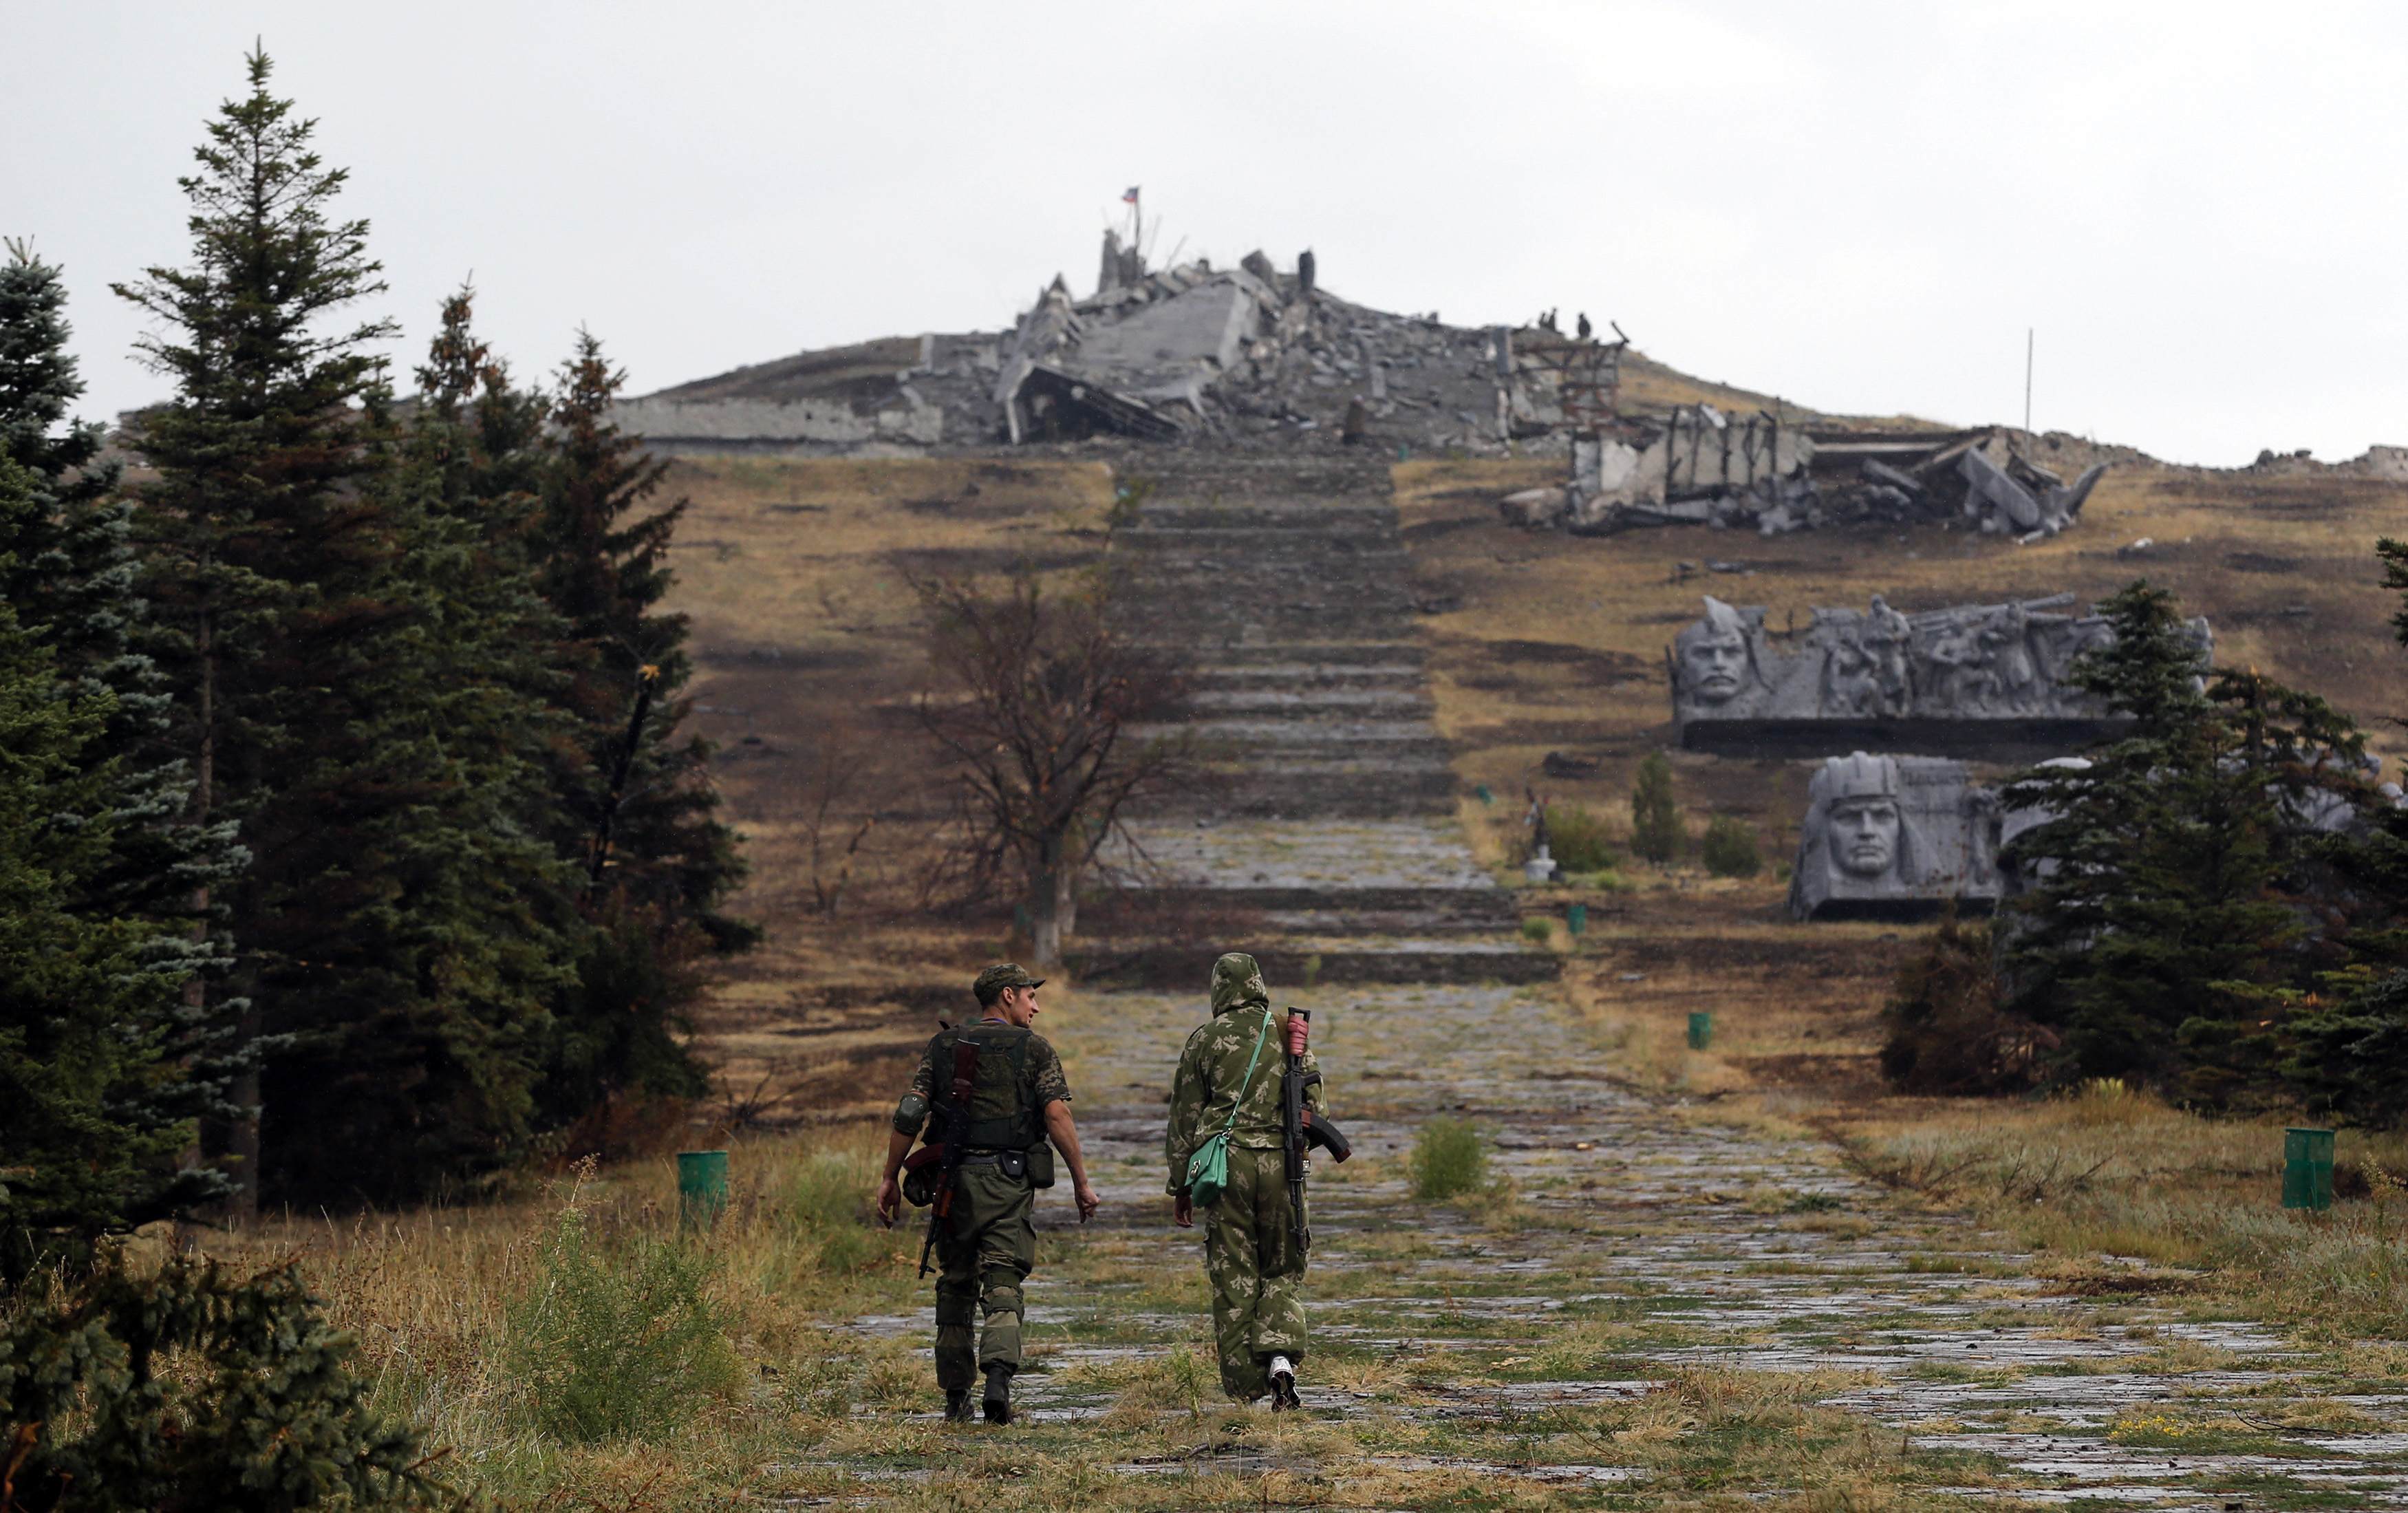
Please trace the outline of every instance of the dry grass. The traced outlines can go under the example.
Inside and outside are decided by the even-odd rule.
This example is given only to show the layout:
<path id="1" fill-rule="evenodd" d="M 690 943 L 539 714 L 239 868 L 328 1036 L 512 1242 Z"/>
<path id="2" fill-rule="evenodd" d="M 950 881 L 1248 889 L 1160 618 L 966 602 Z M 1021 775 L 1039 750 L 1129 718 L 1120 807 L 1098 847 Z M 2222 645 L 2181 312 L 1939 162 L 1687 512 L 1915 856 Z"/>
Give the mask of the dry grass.
<path id="1" fill-rule="evenodd" d="M 1980 1484 L 1965 1465 L 1907 1449 L 1901 1435 L 1815 1400 L 1862 1384 L 1856 1375 L 1681 1368 L 1641 1396 L 1468 1421 L 1404 1410 L 1498 1376 L 1482 1357 L 1448 1346 L 1368 1351 L 1334 1347 L 1316 1379 L 1371 1397 L 1362 1412 L 1281 1421 L 1221 1400 L 1191 1246 L 1109 1234 L 1079 1237 L 1052 1285 L 1106 1288 L 1125 1308 L 1173 1308 L 1194 1318 L 1191 1335 L 1131 1354 L 1088 1355 L 1053 1370 L 1053 1387 L 1098 1403 L 1093 1418 L 1052 1415 L 1009 1433 L 954 1430 L 921 1417 L 934 1401 L 920 1333 L 883 1339 L 842 1325 L 866 1314 L 922 1314 L 926 1290 L 910 1274 L 917 1231 L 879 1232 L 862 1220 L 880 1133 L 868 1128 L 744 1142 L 734 1148 L 735 1203 L 700 1244 L 710 1259 L 710 1291 L 743 1374 L 681 1421 L 596 1445 L 565 1443 L 530 1425 L 523 1388 L 508 1372 L 510 1300 L 543 1283 L 543 1243 L 564 1203 L 578 1203 L 605 1245 L 673 1237 L 673 1174 L 666 1161 L 638 1162 L 511 1205 L 265 1227 L 215 1246 L 239 1260 L 299 1255 L 337 1322 L 357 1337 L 379 1407 L 417 1421 L 452 1452 L 464 1486 L 504 1507 L 599 1513 L 752 1506 L 797 1500 L 939 1510 L 988 1505 L 998 1487 L 1016 1485 L 1055 1507 L 1155 1510 L 1298 1505 L 1423 1507 L 1467 1497 L 1498 1509 L 1555 1507 L 1586 1467 L 1612 1466 L 1656 1497 L 1690 1507 L 1885 1507 L 1915 1506 L 1919 1489 Z M 1539 1353 L 1495 1363 L 1555 1376 L 1602 1371 L 1625 1373 L 1683 1333 L 1677 1323 L 1593 1320 L 1551 1334 Z M 1411 1254 L 1360 1280 L 1412 1288 Z M 1054 1365 L 1059 1325 L 1038 1329 L 1031 1365 Z"/>
<path id="2" fill-rule="evenodd" d="M 1398 497 L 1419 600 L 1454 606 L 1426 618 L 1440 729 L 1460 747 L 1459 774 L 1509 798 L 1526 785 L 1603 811 L 1624 807 L 1638 759 L 1671 740 L 1664 656 L 1674 632 L 1699 614 L 1702 594 L 1767 607 L 1772 624 L 1805 623 L 1814 606 L 1863 606 L 1874 592 L 1913 610 L 2070 591 L 2094 601 L 2144 574 L 2215 623 L 2218 657 L 2326 695 L 2372 728 L 2379 748 L 2401 749 L 2385 718 L 2408 702 L 2399 692 L 2408 666 L 2392 641 L 2372 545 L 2408 512 L 2408 486 L 2334 477 L 2273 478 L 2134 465 L 2110 470 L 2073 532 L 2031 546 L 1956 530 L 1861 527 L 1767 538 L 1675 527 L 1590 539 L 1510 530 L 1496 516 L 1495 498 L 1509 488 L 1554 479 L 1559 464 L 1412 462 L 1397 468 Z M 1807 776 L 1801 765 L 1714 760 L 1675 753 L 1676 782 L 1694 833 L 1712 813 L 1733 813 L 1756 825 L 1772 860 L 1792 849 Z M 1548 751 L 1600 759 L 1593 775 L 1552 778 L 1539 770 Z M 2145 553 L 2118 559 L 2116 549 L 2145 536 L 2157 543 Z M 1707 572 L 1707 561 L 1729 561 L 1744 572 Z"/>
<path id="3" fill-rule="evenodd" d="M 2268 477 L 2131 464 L 2109 471 L 2074 532 L 2028 547 L 1958 531 L 1870 527 L 1770 538 L 1671 528 L 1596 540 L 1514 532 L 1498 522 L 1493 500 L 1508 487 L 1552 480 L 1540 464 L 1401 465 L 1397 487 L 1420 599 L 1451 607 L 1426 618 L 1438 719 L 1467 786 L 1484 783 L 1499 801 L 1462 804 L 1466 831 L 1501 877 L 1517 853 L 1524 786 L 1627 822 L 1627 795 L 1638 760 L 1671 742 L 1664 650 L 1707 592 L 1803 625 L 1814 606 L 1862 606 L 1875 592 L 1910 610 L 2071 590 L 2092 601 L 2145 574 L 2215 625 L 2218 658 L 2323 694 L 2360 720 L 2395 762 L 2405 659 L 2392 641 L 2372 544 L 2400 527 L 2408 487 L 2329 476 Z M 2081 1273 L 2104 1253 L 2209 1270 L 2225 1300 L 2323 1334 L 2408 1333 L 2408 1196 L 2387 1189 L 2319 1218 L 2277 1209 L 2281 1129 L 2270 1121 L 2212 1122 L 2150 1103 L 1942 1103 L 1888 1098 L 1873 1064 L 1895 968 L 1924 932 L 1913 927 L 1789 923 L 1782 901 L 1811 764 L 1720 760 L 1674 751 L 1675 785 L 1693 836 L 1713 814 L 1736 814 L 1755 827 L 1772 870 L 1758 880 L 1712 883 L 1689 866 L 1626 868 L 1615 888 L 1554 889 L 1532 914 L 1586 901 L 1591 929 L 1568 958 L 1564 992 L 1630 1085 L 1702 1101 L 1706 1117 L 1794 1132 L 1810 1126 L 1841 1135 L 1868 1169 L 1975 1212 Z M 1650 403 L 1752 400 L 1634 365 L 1632 392 Z M 2368 1154 L 2394 1173 L 2408 1167 L 2408 1143 L 2343 1136 L 2344 1167 Z M 1711 1049 L 1685 1046 L 1686 1016 L 1700 1008 L 1716 1016 Z M 1597 761 L 1584 777 L 1544 773 L 1549 752 Z"/>
<path id="4" fill-rule="evenodd" d="M 572 1178 L 521 1203 L 312 1222 L 289 1220 L 214 1241 L 211 1249 L 242 1261 L 298 1255 L 335 1323 L 355 1336 L 378 1407 L 424 1427 L 433 1445 L 449 1447 L 475 1488 L 519 1506 L 657 1508 L 731 1506 L 739 1489 L 765 1481 L 764 1464 L 833 1432 L 857 1407 L 921 1406 L 926 1365 L 918 1351 L 833 1328 L 861 1312 L 910 1306 L 923 1288 L 912 1279 L 917 1230 L 881 1231 L 863 1222 L 883 1131 L 861 1129 L 738 1144 L 732 1152 L 733 1204 L 700 1243 L 710 1258 L 708 1293 L 743 1371 L 741 1383 L 701 1403 L 686 1421 L 597 1445 L 563 1444 L 532 1426 L 522 1387 L 507 1370 L 510 1303 L 544 1280 L 545 1243 L 564 1204 L 577 1203 L 604 1253 L 677 1237 L 675 1171 L 666 1160 L 635 1163 L 583 1181 Z"/>
<path id="5" fill-rule="evenodd" d="M 2236 1304 L 2316 1338 L 2408 1337 L 2408 1196 L 2379 1180 L 2351 1186 L 2364 1196 L 2344 1199 L 2326 1214 L 2280 1208 L 2285 1123 L 2278 1119 L 2205 1119 L 2115 1084 L 2096 1084 L 2067 1097 L 2007 1102 L 1898 1100 L 1832 1120 L 1859 1168 L 1890 1185 L 1939 1203 L 1960 1204 L 2057 1260 L 2056 1274 L 2081 1290 L 2110 1289 L 2130 1273 L 2099 1269 L 2101 1258 L 2127 1258 L 2157 1266 L 2208 1269 L 2210 1286 Z M 2344 1172 L 2408 1173 L 2408 1134 L 2343 1131 L 2337 1142 L 2337 1166 Z"/>
<path id="6" fill-rule="evenodd" d="M 918 605 L 906 579 L 910 572 L 1000 570 L 1025 559 L 1055 575 L 1091 569 L 1105 551 L 1113 484 L 1105 464 L 1053 458 L 767 459 L 700 456 L 677 461 L 668 484 L 692 501 L 677 535 L 670 607 L 691 616 L 697 666 L 695 726 L 721 746 L 714 770 L 752 870 L 734 911 L 767 927 L 765 945 L 724 973 L 702 1029 L 704 1046 L 740 1117 L 779 1122 L 864 1114 L 899 1080 L 939 1009 L 965 1001 L 967 978 L 1005 949 L 1004 928 L 927 921 L 916 894 L 947 805 L 910 703 L 924 676 Z M 848 864 L 843 852 L 865 820 L 874 821 L 851 857 L 847 889 L 833 915 L 821 902 Z M 813 824 L 822 798 L 830 798 L 825 824 Z"/>

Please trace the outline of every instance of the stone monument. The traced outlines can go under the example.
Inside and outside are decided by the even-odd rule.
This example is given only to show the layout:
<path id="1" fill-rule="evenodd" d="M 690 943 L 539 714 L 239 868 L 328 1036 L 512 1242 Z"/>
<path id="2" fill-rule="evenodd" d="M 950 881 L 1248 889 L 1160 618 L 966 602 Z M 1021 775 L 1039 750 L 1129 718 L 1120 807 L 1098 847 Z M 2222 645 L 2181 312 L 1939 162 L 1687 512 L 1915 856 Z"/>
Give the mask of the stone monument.
<path id="1" fill-rule="evenodd" d="M 1738 755 L 1820 756 L 1853 748 L 2000 760 L 2030 760 L 2063 753 L 2113 734 L 2122 722 L 2067 680 L 2073 662 L 2086 650 L 2113 641 L 2113 631 L 2102 615 L 2071 613 L 2074 596 L 2064 594 L 2035 599 L 1903 613 L 1876 594 L 1866 611 L 1817 608 L 1804 629 L 1781 637 L 1768 630 L 1762 608 L 1733 606 L 1708 596 L 1703 618 L 1680 631 L 1667 657 L 1675 722 L 1684 748 Z M 2213 636 L 2204 618 L 2188 622 L 2205 672 Z"/>
<path id="2" fill-rule="evenodd" d="M 1812 780 L 1790 892 L 1790 910 L 1796 919 L 1913 919 L 1935 916 L 1952 902 L 1961 911 L 1987 913 L 2001 896 L 1998 864 L 2000 813 L 1995 794 L 1970 782 L 1964 764 L 1949 759 L 1857 753 L 1827 759 Z"/>

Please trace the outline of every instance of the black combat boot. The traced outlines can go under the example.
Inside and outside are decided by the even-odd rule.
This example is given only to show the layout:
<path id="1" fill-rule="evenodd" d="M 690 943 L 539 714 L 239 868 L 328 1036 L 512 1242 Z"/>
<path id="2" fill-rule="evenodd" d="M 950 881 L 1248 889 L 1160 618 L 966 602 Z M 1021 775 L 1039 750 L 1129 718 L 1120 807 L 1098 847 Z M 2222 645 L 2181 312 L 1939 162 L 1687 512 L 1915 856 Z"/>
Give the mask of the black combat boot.
<path id="1" fill-rule="evenodd" d="M 999 1425 L 1009 1424 L 1013 1417 L 1010 1399 L 1010 1383 L 1012 1373 L 1011 1367 L 998 1364 L 987 1368 L 982 1406 L 986 1421 Z"/>
<path id="2" fill-rule="evenodd" d="M 947 1389 L 946 1395 L 945 1419 L 954 1422 L 971 1422 L 975 1417 L 970 1391 L 966 1389 Z"/>

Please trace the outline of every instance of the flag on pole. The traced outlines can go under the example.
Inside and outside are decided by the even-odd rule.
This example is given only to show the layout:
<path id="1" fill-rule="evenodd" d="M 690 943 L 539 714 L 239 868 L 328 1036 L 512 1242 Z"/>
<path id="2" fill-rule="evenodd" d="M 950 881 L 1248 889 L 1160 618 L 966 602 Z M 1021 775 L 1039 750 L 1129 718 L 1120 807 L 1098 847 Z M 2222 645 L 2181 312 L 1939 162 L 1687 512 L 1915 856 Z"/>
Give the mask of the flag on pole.
<path id="1" fill-rule="evenodd" d="M 1134 205 L 1139 203 L 1140 190 L 1139 186 L 1131 186 L 1125 190 L 1122 197 L 1124 203 Z"/>

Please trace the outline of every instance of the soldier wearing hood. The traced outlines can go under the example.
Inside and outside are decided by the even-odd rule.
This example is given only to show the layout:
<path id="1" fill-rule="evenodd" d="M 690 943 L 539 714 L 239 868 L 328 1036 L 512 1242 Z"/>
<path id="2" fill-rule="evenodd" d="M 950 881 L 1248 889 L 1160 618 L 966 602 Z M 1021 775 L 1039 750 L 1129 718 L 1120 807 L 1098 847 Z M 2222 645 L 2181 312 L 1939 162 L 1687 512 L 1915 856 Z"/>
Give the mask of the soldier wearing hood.
<path id="1" fill-rule="evenodd" d="M 1205 1211 L 1206 1266 L 1213 1292 L 1214 1329 L 1223 1385 L 1230 1397 L 1251 1404 L 1269 1393 L 1274 1411 L 1297 1408 L 1296 1372 L 1304 1356 L 1306 1323 L 1299 1290 L 1307 1260 L 1291 1235 L 1280 1078 L 1284 1054 L 1298 1055 L 1307 1073 L 1318 1070 L 1307 1044 L 1308 1021 L 1271 1010 L 1264 979 L 1253 956 L 1232 952 L 1216 960 L 1211 980 L 1211 1018 L 1189 1036 L 1174 1077 L 1166 1146 L 1176 1223 L 1192 1228 L 1196 1204 L 1186 1187 L 1190 1159 L 1212 1136 L 1228 1128 L 1228 1187 Z M 1316 1081 L 1305 1097 L 1315 1117 L 1326 1114 L 1321 1088 Z"/>

